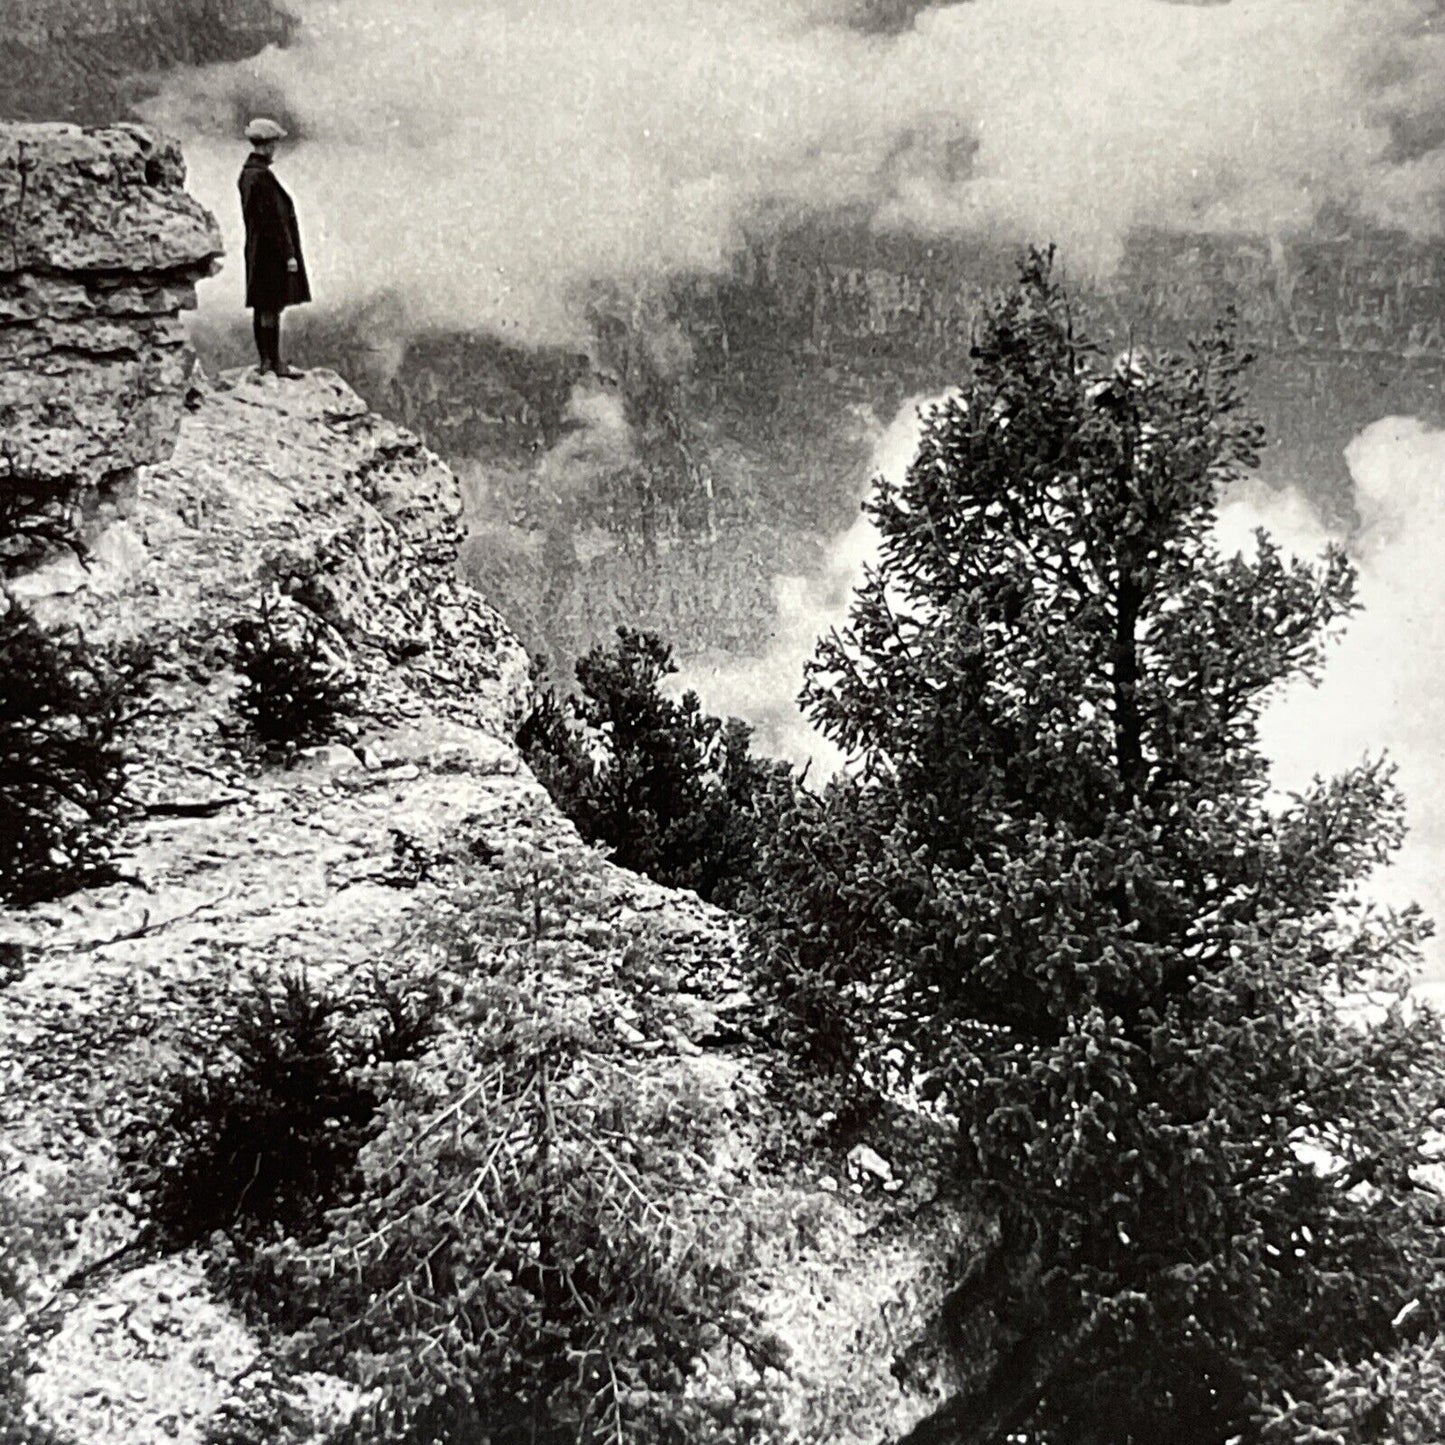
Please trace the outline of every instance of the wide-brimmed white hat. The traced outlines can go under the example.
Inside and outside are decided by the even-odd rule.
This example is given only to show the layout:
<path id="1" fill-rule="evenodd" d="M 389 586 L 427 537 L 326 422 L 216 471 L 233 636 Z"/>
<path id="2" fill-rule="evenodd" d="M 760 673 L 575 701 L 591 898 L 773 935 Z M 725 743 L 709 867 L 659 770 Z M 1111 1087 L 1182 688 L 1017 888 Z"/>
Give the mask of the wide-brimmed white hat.
<path id="1" fill-rule="evenodd" d="M 288 134 L 277 122 L 269 118 L 259 117 L 251 120 L 246 127 L 244 134 L 247 139 L 253 141 L 267 141 L 284 139 Z"/>

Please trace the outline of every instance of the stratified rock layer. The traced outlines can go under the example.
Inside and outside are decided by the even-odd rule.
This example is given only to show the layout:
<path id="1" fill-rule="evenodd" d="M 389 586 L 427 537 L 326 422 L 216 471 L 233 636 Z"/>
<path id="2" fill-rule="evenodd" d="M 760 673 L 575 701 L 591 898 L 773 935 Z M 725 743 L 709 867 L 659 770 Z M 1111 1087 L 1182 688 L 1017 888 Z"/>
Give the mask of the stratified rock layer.
<path id="1" fill-rule="evenodd" d="M 212 272 L 223 247 L 214 217 L 184 191 L 185 167 L 177 144 L 134 125 L 88 131 L 68 125 L 25 126 L 0 124 L 0 485 L 93 486 L 169 457 L 179 427 L 189 355 L 179 313 L 195 306 L 195 283 Z"/>
<path id="2" fill-rule="evenodd" d="M 294 383 L 237 372 L 193 392 L 172 458 L 141 472 L 92 537 L 86 565 L 65 555 L 14 579 L 11 588 L 47 622 L 81 627 L 94 641 L 146 638 L 158 651 L 147 716 L 135 741 L 134 797 L 144 806 L 126 836 L 123 880 L 0 916 L 0 1111 L 0 1176 L 45 1196 L 103 1198 L 114 1167 L 112 1142 L 147 1078 L 241 975 L 296 968 L 343 989 L 450 902 L 477 859 L 537 847 L 571 870 L 598 872 L 593 911 L 568 923 L 589 973 L 588 996 L 650 1075 L 714 1101 L 723 1122 L 715 1187 L 735 1202 L 757 1238 L 748 1297 L 791 1355 L 782 1439 L 874 1445 L 917 1418 L 924 1398 L 888 1373 L 936 1276 L 936 1250 L 913 1229 L 881 1224 L 888 1196 L 873 1182 L 836 1179 L 843 1162 L 823 1156 L 794 1170 L 763 1165 L 768 1049 L 755 1041 L 736 921 L 714 908 L 594 858 L 530 773 L 510 737 L 528 694 L 527 656 L 500 618 L 456 573 L 461 504 L 455 475 L 413 435 L 370 412 L 335 374 L 319 370 Z M 54 1330 L 37 1350 L 27 1390 L 34 1409 L 78 1445 L 198 1445 L 258 1355 L 259 1343 L 209 1287 L 195 1252 L 99 1272 L 72 1289 L 58 1281 L 136 1236 L 125 1210 L 93 1210 L 54 1275 L 35 1289 Z M 244 753 L 232 704 L 239 682 L 227 637 L 264 588 L 275 608 L 313 615 L 360 680 L 359 709 L 349 733 L 277 767 Z M 634 956 L 656 958 L 643 1009 L 629 979 Z M 338 1381 L 316 1383 L 319 1415 L 348 1398 Z"/>

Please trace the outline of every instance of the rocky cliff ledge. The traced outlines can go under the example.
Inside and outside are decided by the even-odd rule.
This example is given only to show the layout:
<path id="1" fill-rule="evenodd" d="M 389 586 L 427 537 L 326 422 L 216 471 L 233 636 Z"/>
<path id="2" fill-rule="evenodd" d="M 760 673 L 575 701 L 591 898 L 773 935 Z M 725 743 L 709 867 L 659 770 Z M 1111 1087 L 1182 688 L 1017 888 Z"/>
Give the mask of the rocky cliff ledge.
<path id="1" fill-rule="evenodd" d="M 7 479 L 50 485 L 94 485 L 165 458 L 176 434 L 188 356 L 179 313 L 195 305 L 195 283 L 211 273 L 223 247 L 214 218 L 184 191 L 185 168 L 178 146 L 135 126 L 88 130 L 63 125 L 0 125 L 0 485 Z"/>
<path id="2" fill-rule="evenodd" d="M 827 1156 L 765 1163 L 767 1044 L 755 1036 L 734 921 L 719 911 L 613 867 L 584 846 L 518 757 L 510 733 L 527 700 L 527 657 L 503 621 L 455 572 L 462 506 L 455 476 L 413 436 L 377 416 L 332 372 L 289 383 L 242 372 L 184 384 L 174 311 L 213 252 L 208 219 L 182 195 L 177 152 L 138 131 L 93 135 L 43 128 L 33 144 L 49 157 L 38 175 L 12 159 L 34 153 L 25 134 L 9 133 L 10 181 L 24 181 L 25 241 L 12 243 L 6 296 L 29 347 L 6 352 L 4 428 L 29 466 L 85 483 L 120 456 L 136 478 L 92 519 L 85 560 L 60 554 L 12 579 L 8 589 L 47 622 L 81 627 L 92 641 L 146 638 L 158 656 L 138 737 L 122 880 L 0 917 L 0 1177 L 7 1190 L 53 1200 L 68 1243 L 45 1277 L 30 1280 L 31 1405 L 62 1440 L 87 1445 L 206 1441 L 210 1423 L 250 1376 L 263 1347 L 239 1316 L 213 1293 L 199 1255 L 135 1250 L 139 1226 L 116 1179 L 114 1140 L 144 1081 L 241 977 L 290 966 L 341 987 L 369 963 L 387 958 L 479 868 L 529 848 L 591 877 L 589 914 L 565 925 L 591 1012 L 663 1087 L 710 1098 L 725 1126 L 711 1168 L 754 1239 L 751 1298 L 791 1355 L 781 1386 L 787 1439 L 883 1441 L 921 1413 L 928 1402 L 901 1389 L 890 1368 L 913 1339 L 934 1256 L 888 1204 L 878 1178 Z M 359 680 L 359 705 L 347 735 L 279 766 L 237 748 L 232 698 L 240 683 L 226 639 L 263 593 L 279 613 L 313 618 Z M 326 1379 L 308 1381 L 319 1429 L 349 1396 Z M 628 968 L 641 939 L 655 967 L 640 985 Z"/>

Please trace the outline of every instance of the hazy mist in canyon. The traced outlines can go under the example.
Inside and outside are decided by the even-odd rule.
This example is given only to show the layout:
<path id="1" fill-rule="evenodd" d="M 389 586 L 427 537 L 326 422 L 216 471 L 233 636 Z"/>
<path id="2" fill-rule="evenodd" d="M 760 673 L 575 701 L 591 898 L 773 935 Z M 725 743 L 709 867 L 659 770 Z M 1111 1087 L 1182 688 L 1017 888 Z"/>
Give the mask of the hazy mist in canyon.
<path id="1" fill-rule="evenodd" d="M 533 642 L 578 647 L 626 614 L 669 633 L 707 704 L 748 716 L 770 747 L 828 760 L 792 706 L 813 635 L 839 619 L 871 539 L 855 512 L 871 471 L 906 465 L 916 403 L 948 385 L 968 319 L 953 317 L 953 350 L 919 365 L 929 277 L 984 287 L 1011 246 L 1057 241 L 1068 275 L 1145 325 L 1161 297 L 1170 338 L 1243 297 L 1245 335 L 1263 350 L 1259 396 L 1275 437 L 1261 486 L 1226 507 L 1225 534 L 1262 522 L 1304 551 L 1342 539 L 1359 561 L 1366 611 L 1334 654 L 1324 688 L 1280 701 L 1267 730 L 1285 787 L 1388 746 L 1412 801 L 1413 836 L 1387 890 L 1445 908 L 1445 769 L 1440 760 L 1438 493 L 1442 469 L 1439 227 L 1445 175 L 1445 20 L 1438 0 L 1089 0 L 974 0 L 946 5 L 854 0 L 447 0 L 287 0 L 297 23 L 289 44 L 237 63 L 172 72 L 144 113 L 183 137 L 196 191 L 217 212 L 238 255 L 237 134 L 249 113 L 275 113 L 296 136 L 277 164 L 300 207 L 321 315 L 349 318 L 389 395 L 477 483 L 475 571 Z M 580 516 L 591 495 L 641 467 L 650 446 L 721 508 L 716 530 L 626 542 Z M 551 401 L 461 336 L 580 359 L 557 370 Z M 202 330 L 238 311 L 238 266 L 204 289 Z M 674 299 L 691 285 L 724 320 L 703 325 Z M 517 496 L 552 498 L 546 521 L 513 519 Z"/>
<path id="2" fill-rule="evenodd" d="M 655 283 L 676 273 L 725 269 L 746 228 L 811 213 L 855 208 L 882 230 L 1056 241 L 1080 274 L 1111 270 L 1132 227 L 1274 235 L 1310 228 L 1326 207 L 1422 235 L 1438 232 L 1445 171 L 1445 56 L 1434 0 L 1243 0 L 1203 7 L 1137 0 L 975 0 L 926 8 L 896 34 L 857 28 L 857 7 L 827 0 L 433 0 L 288 0 L 299 22 L 293 43 L 240 63 L 175 74 L 145 113 L 185 139 L 195 189 L 221 216 L 235 251 L 237 134 L 249 112 L 276 112 L 298 139 L 282 165 L 301 206 L 324 297 L 334 303 L 394 295 L 413 324 L 504 328 L 530 340 L 584 340 L 581 303 L 596 280 Z"/>

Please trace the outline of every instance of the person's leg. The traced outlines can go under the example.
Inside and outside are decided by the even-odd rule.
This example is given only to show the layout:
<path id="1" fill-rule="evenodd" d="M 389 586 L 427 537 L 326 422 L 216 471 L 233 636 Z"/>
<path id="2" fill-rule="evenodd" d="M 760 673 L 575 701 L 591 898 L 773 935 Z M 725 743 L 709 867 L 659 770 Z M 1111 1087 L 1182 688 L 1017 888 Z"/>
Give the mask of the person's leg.
<path id="1" fill-rule="evenodd" d="M 253 313 L 253 331 L 259 358 L 259 368 L 262 372 L 279 370 L 279 335 L 280 317 L 278 312 L 262 310 L 258 308 Z"/>
<path id="2" fill-rule="evenodd" d="M 264 372 L 270 368 L 269 335 L 269 322 L 272 314 L 256 307 L 253 311 L 253 335 L 258 358 L 258 369 Z"/>

